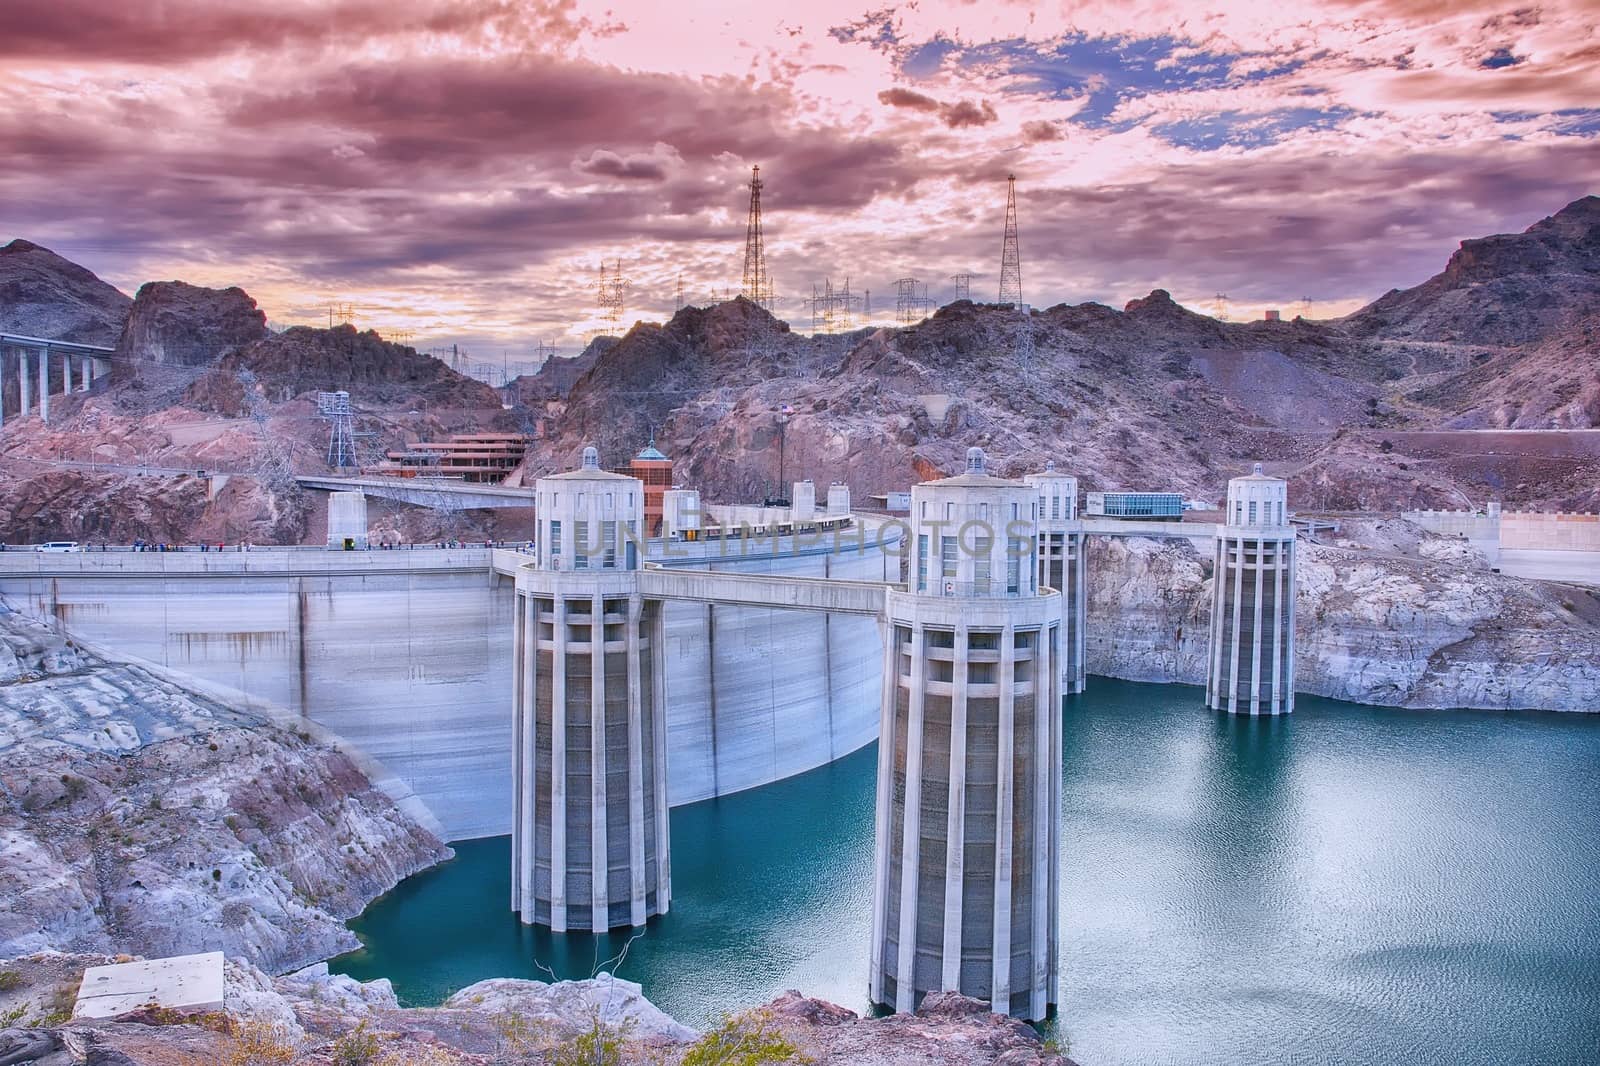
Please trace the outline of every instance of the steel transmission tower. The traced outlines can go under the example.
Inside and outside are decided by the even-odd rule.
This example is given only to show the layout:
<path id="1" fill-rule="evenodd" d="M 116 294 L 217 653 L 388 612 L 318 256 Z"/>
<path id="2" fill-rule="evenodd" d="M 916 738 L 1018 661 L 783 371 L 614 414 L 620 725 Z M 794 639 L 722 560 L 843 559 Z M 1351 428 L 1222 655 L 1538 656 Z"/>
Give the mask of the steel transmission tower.
<path id="1" fill-rule="evenodd" d="M 616 260 L 612 271 L 608 276 L 604 260 L 601 261 L 597 287 L 600 316 L 608 325 L 612 332 L 620 331 L 624 315 L 626 289 L 630 281 L 621 275 L 620 258 Z"/>
<path id="2" fill-rule="evenodd" d="M 896 321 L 901 324 L 912 324 L 928 316 L 933 309 L 933 301 L 926 296 L 926 285 L 916 278 L 908 276 L 896 280 L 897 297 L 896 302 Z"/>
<path id="3" fill-rule="evenodd" d="M 327 459 L 328 465 L 336 469 L 353 468 L 356 464 L 352 411 L 348 391 L 317 393 L 318 414 L 330 422 L 330 432 Z"/>
<path id="4" fill-rule="evenodd" d="M 954 284 L 953 302 L 971 299 L 971 282 L 974 275 L 967 273 L 961 273 L 949 277 Z"/>
<path id="5" fill-rule="evenodd" d="M 998 299 L 1000 303 L 1020 304 L 1022 300 L 1022 288 L 1015 190 L 1015 175 L 1011 173 L 1008 177 L 1008 191 Z"/>
<path id="6" fill-rule="evenodd" d="M 774 299 L 772 285 L 766 264 L 761 215 L 761 192 L 764 184 L 759 175 L 759 166 L 752 166 L 751 192 L 748 219 L 741 295 L 769 312 L 773 310 Z"/>

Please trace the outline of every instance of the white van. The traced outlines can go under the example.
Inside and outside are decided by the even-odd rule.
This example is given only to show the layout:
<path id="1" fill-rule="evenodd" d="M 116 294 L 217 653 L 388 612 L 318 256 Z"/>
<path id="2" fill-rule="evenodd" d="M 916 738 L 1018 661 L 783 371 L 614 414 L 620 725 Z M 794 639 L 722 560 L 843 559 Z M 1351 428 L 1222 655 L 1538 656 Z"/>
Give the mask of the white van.
<path id="1" fill-rule="evenodd" d="M 37 546 L 36 551 L 52 553 L 69 553 L 82 551 L 79 542 L 57 541 L 43 543 Z"/>

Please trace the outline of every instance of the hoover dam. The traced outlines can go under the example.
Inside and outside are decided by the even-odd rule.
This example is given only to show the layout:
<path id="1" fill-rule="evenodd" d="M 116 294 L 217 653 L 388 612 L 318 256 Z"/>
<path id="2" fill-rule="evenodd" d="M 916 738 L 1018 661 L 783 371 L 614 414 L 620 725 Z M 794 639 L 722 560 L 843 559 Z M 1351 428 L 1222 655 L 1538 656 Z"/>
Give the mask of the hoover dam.
<path id="1" fill-rule="evenodd" d="M 312 720 L 373 758 L 436 818 L 446 840 L 502 835 L 511 830 L 511 718 L 513 573 L 528 557 L 514 550 L 474 547 L 345 553 L 313 548 L 256 547 L 247 552 L 0 553 L 0 594 L 26 612 L 54 621 L 73 637 L 124 658 L 184 674 L 245 707 Z M 667 607 L 670 803 L 688 803 L 780 780 L 854 751 L 876 738 L 881 654 L 876 626 L 870 619 L 747 607 L 673 603 Z M 759 574 L 895 580 L 896 556 L 849 536 L 833 547 L 740 552 L 738 546 L 672 544 L 673 565 Z"/>

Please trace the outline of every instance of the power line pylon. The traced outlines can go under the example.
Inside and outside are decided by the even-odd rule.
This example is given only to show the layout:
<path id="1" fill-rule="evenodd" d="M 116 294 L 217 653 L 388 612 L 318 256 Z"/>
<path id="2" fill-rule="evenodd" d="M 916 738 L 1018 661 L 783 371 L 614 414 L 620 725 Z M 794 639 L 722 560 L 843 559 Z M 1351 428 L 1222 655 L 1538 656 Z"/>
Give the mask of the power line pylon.
<path id="1" fill-rule="evenodd" d="M 896 280 L 896 321 L 901 324 L 912 324 L 926 317 L 931 310 L 933 301 L 927 297 L 925 284 L 915 277 L 904 277 Z"/>
<path id="2" fill-rule="evenodd" d="M 1228 298 L 1225 293 L 1217 292 L 1214 298 L 1213 309 L 1213 317 L 1220 321 L 1228 321 Z"/>
<path id="3" fill-rule="evenodd" d="M 257 376 L 250 369 L 241 369 L 236 375 L 252 420 L 256 427 L 261 442 L 257 472 L 258 480 L 271 485 L 283 484 L 290 479 L 291 464 L 280 448 L 278 439 L 268 429 L 268 415 L 265 400 L 259 387 Z"/>
<path id="4" fill-rule="evenodd" d="M 774 298 L 771 280 L 767 270 L 761 214 L 761 192 L 764 185 L 757 166 L 753 166 L 750 187 L 751 192 L 748 219 L 741 295 L 769 312 L 773 310 Z"/>
<path id="5" fill-rule="evenodd" d="M 625 300 L 625 293 L 628 282 L 620 273 L 620 257 L 615 263 L 612 272 L 608 275 L 604 261 L 601 261 L 597 288 L 601 317 L 613 331 L 619 330 L 623 319 Z"/>
<path id="6" fill-rule="evenodd" d="M 341 390 L 334 392 L 318 392 L 317 399 L 319 416 L 330 421 L 330 433 L 327 460 L 329 466 L 335 469 L 354 468 L 356 464 L 352 411 L 348 392 Z"/>
<path id="7" fill-rule="evenodd" d="M 1011 173 L 1008 177 L 1008 190 L 998 299 L 1000 303 L 1020 304 L 1022 300 L 1022 285 L 1015 190 L 1015 175 Z"/>
<path id="8" fill-rule="evenodd" d="M 333 328 L 337 324 L 353 324 L 357 309 L 353 303 L 337 303 L 330 306 L 329 311 L 329 329 Z"/>
<path id="9" fill-rule="evenodd" d="M 854 299 L 847 277 L 842 288 L 835 289 L 829 277 L 820 290 L 814 283 L 811 301 L 812 329 L 814 334 L 833 334 L 849 332 L 854 329 Z"/>
<path id="10" fill-rule="evenodd" d="M 966 272 L 950 276 L 950 280 L 954 283 L 954 294 L 951 302 L 971 299 L 971 282 L 974 275 Z"/>

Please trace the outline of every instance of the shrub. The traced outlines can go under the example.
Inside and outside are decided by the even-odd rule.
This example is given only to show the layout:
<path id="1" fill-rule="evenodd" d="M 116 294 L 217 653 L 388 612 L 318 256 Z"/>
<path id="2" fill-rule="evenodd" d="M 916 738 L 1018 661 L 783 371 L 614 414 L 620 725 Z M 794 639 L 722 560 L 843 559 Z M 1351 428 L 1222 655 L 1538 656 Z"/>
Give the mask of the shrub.
<path id="1" fill-rule="evenodd" d="M 689 1049 L 682 1061 L 682 1066 L 764 1066 L 770 1064 L 808 1061 L 797 1047 L 775 1029 L 769 1016 L 761 1012 L 753 1012 L 743 1015 L 726 1017 L 720 1026 L 706 1034 Z"/>
<path id="2" fill-rule="evenodd" d="M 622 1046 L 625 1041 L 624 1031 L 607 1026 L 596 1012 L 587 1028 L 578 1032 L 575 1036 L 551 1048 L 547 1060 L 548 1066 L 622 1066 Z"/>
<path id="3" fill-rule="evenodd" d="M 0 971 L 0 992 L 9 992 L 21 987 L 23 980 L 21 975 L 18 971 L 9 969 Z"/>
<path id="4" fill-rule="evenodd" d="M 239 1023 L 233 1034 L 229 1056 L 226 1061 L 226 1066 L 286 1066 L 295 1059 L 297 1052 L 289 1033 L 280 1026 L 262 1021 L 250 1020 Z"/>
<path id="5" fill-rule="evenodd" d="M 513 1011 L 508 1011 L 495 1016 L 494 1021 L 500 1051 L 514 1055 L 524 1055 L 531 1051 L 536 1044 L 536 1029 L 525 1016 Z"/>
<path id="6" fill-rule="evenodd" d="M 364 1020 L 353 1030 L 340 1037 L 334 1042 L 332 1056 L 333 1066 L 374 1066 L 379 1056 L 380 1048 L 378 1040 L 367 1028 L 367 1024 Z"/>

